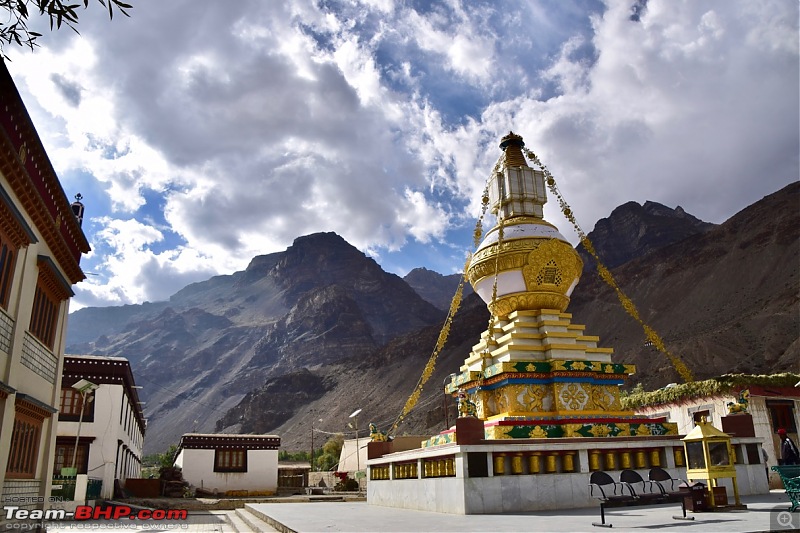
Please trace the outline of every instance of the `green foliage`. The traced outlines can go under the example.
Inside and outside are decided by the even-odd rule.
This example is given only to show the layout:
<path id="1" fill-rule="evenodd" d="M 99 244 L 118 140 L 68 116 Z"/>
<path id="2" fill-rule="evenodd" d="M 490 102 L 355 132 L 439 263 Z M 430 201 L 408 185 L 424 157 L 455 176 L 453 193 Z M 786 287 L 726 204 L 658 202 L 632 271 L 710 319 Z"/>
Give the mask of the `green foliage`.
<path id="1" fill-rule="evenodd" d="M 321 471 L 329 471 L 334 469 L 338 464 L 341 453 L 341 450 L 344 442 L 344 438 L 342 434 L 337 434 L 332 437 L 323 445 L 322 452 L 319 456 L 315 456 L 315 462 L 316 470 Z"/>
<path id="2" fill-rule="evenodd" d="M 624 400 L 626 398 L 630 396 L 644 393 L 645 391 L 642 383 L 637 383 L 630 391 L 622 390 L 620 393 L 620 398 Z"/>
<path id="3" fill-rule="evenodd" d="M 62 0 L 0 0 L 0 11 L 6 12 L 6 16 L 0 18 L 0 49 L 4 57 L 8 58 L 5 53 L 5 44 L 15 44 L 22 46 L 26 46 L 32 49 L 37 45 L 36 40 L 42 34 L 28 29 L 27 23 L 31 11 L 38 11 L 38 15 L 48 17 L 51 31 L 65 25 L 77 33 L 76 25 L 78 24 L 79 16 L 77 10 L 81 3 L 69 3 Z M 113 18 L 115 10 L 128 17 L 127 9 L 132 9 L 131 5 L 118 0 L 97 0 L 101 5 L 108 9 L 110 18 Z M 89 0 L 83 0 L 84 9 L 88 8 Z"/>
<path id="4" fill-rule="evenodd" d="M 278 461 L 310 461 L 310 457 L 309 452 L 305 451 L 296 452 L 292 452 L 285 450 L 280 450 L 278 456 Z M 318 454 L 315 450 L 315 456 Z"/>
<path id="5" fill-rule="evenodd" d="M 147 478 L 152 477 L 158 477 L 160 468 L 171 467 L 178 447 L 177 445 L 173 444 L 165 452 L 161 453 L 150 454 L 143 457 L 142 462 L 142 477 Z"/>
<path id="6" fill-rule="evenodd" d="M 654 391 L 632 393 L 625 397 L 621 397 L 622 409 L 633 409 L 646 406 L 655 406 L 668 403 L 675 403 L 696 398 L 733 393 L 750 386 L 775 387 L 793 387 L 800 379 L 800 374 L 792 373 L 782 373 L 767 375 L 728 374 L 712 379 L 685 383 L 664 388 Z"/>
<path id="7" fill-rule="evenodd" d="M 339 481 L 334 487 L 334 491 L 340 492 L 344 491 L 353 492 L 359 490 L 359 486 L 358 482 L 354 479 L 348 477 L 343 480 Z"/>

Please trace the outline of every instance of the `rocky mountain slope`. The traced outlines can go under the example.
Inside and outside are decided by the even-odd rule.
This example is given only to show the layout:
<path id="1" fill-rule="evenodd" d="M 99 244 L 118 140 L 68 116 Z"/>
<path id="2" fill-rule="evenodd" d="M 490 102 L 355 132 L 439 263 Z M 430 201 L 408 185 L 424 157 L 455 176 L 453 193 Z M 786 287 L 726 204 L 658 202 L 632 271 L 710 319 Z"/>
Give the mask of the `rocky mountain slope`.
<path id="1" fill-rule="evenodd" d="M 400 277 L 384 272 L 377 264 L 333 233 L 300 237 L 285 252 L 256 257 L 245 271 L 190 285 L 174 295 L 167 304 L 132 306 L 114 315 L 116 319 L 92 323 L 97 314 L 95 309 L 80 310 L 70 316 L 69 340 L 77 330 L 79 340 L 90 330 L 97 336 L 93 341 L 68 344 L 67 353 L 123 356 L 129 359 L 148 405 L 145 413 L 149 419 L 146 449 L 157 451 L 176 441 L 184 431 L 213 431 L 216 422 L 249 391 L 264 384 L 266 379 L 306 368 L 313 370 L 347 359 L 362 360 L 397 336 L 440 322 L 445 314 L 418 296 Z"/>
<path id="2" fill-rule="evenodd" d="M 747 208 L 716 228 L 654 251 L 624 264 L 613 271 L 619 283 L 638 307 L 643 319 L 659 332 L 672 352 L 683 359 L 698 379 L 730 372 L 767 373 L 800 369 L 800 209 L 800 183 L 794 183 Z M 637 364 L 639 372 L 631 381 L 641 381 L 648 389 L 680 380 L 663 355 L 647 346 L 640 327 L 625 314 L 613 293 L 599 278 L 584 271 L 582 281 L 574 293 L 570 307 L 576 321 L 590 325 L 586 330 L 600 336 L 605 345 L 614 347 L 617 360 Z"/>
<path id="3" fill-rule="evenodd" d="M 438 308 L 447 311 L 449 307 L 458 285 L 462 277 L 462 274 L 453 274 L 445 276 L 434 271 L 422 267 L 411 270 L 403 279 L 424 299 Z M 463 297 L 473 293 L 472 287 L 466 282 L 463 289 Z"/>
<path id="4" fill-rule="evenodd" d="M 613 210 L 609 217 L 598 220 L 594 228 L 588 236 L 603 262 L 607 268 L 614 268 L 663 247 L 683 240 L 691 236 L 706 232 L 714 228 L 714 224 L 702 221 L 687 213 L 679 206 L 674 209 L 652 201 L 646 201 L 643 205 L 633 202 L 626 203 Z M 584 261 L 585 269 L 594 268 L 594 259 L 580 245 L 576 248 Z"/>
<path id="5" fill-rule="evenodd" d="M 387 273 L 336 235 L 320 234 L 300 238 L 285 252 L 256 257 L 246 271 L 187 286 L 166 302 L 116 308 L 94 324 L 98 309 L 84 309 L 71 314 L 68 353 L 93 353 L 128 356 L 148 404 L 147 452 L 160 451 L 188 431 L 254 431 L 280 434 L 286 449 L 307 449 L 312 425 L 322 432 L 345 432 L 349 413 L 361 407 L 360 428 L 372 421 L 385 429 L 391 426 L 414 387 L 434 345 L 454 288 L 452 277 L 421 271 L 408 274 L 406 281 Z M 652 203 L 627 205 L 612 212 L 600 233 L 589 233 L 602 258 L 623 261 L 612 271 L 645 317 L 665 338 L 671 350 L 684 359 L 700 378 L 737 370 L 756 373 L 798 369 L 800 328 L 800 214 L 800 185 L 795 183 L 751 206 L 713 229 L 679 210 Z M 587 268 L 568 308 L 574 322 L 587 324 L 587 334 L 600 335 L 601 345 L 615 347 L 615 361 L 637 364 L 640 372 L 630 380 L 652 387 L 679 380 L 664 356 L 646 347 L 640 327 L 623 312 L 614 294 Z M 414 412 L 398 427 L 397 434 L 437 432 L 446 425 L 442 381 L 459 367 L 489 320 L 485 305 L 473 294 L 465 298 L 446 346 Z M 669 220 L 678 228 L 671 232 Z"/>

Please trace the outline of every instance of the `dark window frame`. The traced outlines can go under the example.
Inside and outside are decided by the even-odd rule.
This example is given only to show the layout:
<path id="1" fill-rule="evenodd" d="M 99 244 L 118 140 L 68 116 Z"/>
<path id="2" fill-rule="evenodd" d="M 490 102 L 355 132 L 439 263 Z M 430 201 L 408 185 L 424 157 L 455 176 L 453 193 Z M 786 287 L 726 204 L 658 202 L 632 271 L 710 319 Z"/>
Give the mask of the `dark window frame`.
<path id="1" fill-rule="evenodd" d="M 215 449 L 214 464 L 214 472 L 247 472 L 248 463 L 247 458 L 247 449 L 241 448 L 235 449 Z"/>
<path id="2" fill-rule="evenodd" d="M 77 422 L 81 421 L 80 412 L 83 397 L 79 391 L 70 387 L 62 387 L 61 391 L 60 400 L 59 415 L 58 420 L 63 421 Z M 82 422 L 94 422 L 94 401 L 88 401 L 84 409 Z M 85 397 L 89 399 L 89 393 Z"/>
<path id="3" fill-rule="evenodd" d="M 43 420 L 18 411 L 15 414 L 5 478 L 12 479 L 33 479 L 36 475 L 38 464 L 38 456 L 43 424 Z"/>
<path id="4" fill-rule="evenodd" d="M 18 254 L 18 249 L 2 231 L 0 231 L 0 306 L 7 311 L 9 303 L 12 285 Z"/>
<path id="5" fill-rule="evenodd" d="M 28 330 L 33 335 L 45 345 L 52 350 L 54 346 L 55 336 L 59 319 L 60 305 L 61 301 L 53 295 L 43 282 L 41 274 L 37 283 L 31 315 L 30 324 Z"/>

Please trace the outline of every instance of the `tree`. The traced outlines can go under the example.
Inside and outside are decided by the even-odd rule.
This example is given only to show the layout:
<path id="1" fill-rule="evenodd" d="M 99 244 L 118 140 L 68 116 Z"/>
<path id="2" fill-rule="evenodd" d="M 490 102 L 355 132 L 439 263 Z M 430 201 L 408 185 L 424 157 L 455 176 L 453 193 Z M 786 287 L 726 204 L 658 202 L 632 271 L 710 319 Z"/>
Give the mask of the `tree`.
<path id="1" fill-rule="evenodd" d="M 331 470 L 338 465 L 342 447 L 344 442 L 344 438 L 342 434 L 337 434 L 328 440 L 322 448 L 322 454 L 315 458 L 315 462 L 318 470 L 325 471 Z"/>
<path id="2" fill-rule="evenodd" d="M 77 9 L 80 7 L 80 3 L 68 3 L 64 0 L 0 0 L 0 10 L 7 12 L 7 17 L 0 17 L 0 19 L 5 18 L 6 22 L 0 22 L 0 52 L 8 59 L 4 46 L 15 43 L 20 46 L 28 46 L 32 50 L 37 45 L 36 40 L 42 34 L 28 29 L 27 23 L 31 10 L 38 11 L 39 16 L 48 16 L 51 30 L 61 28 L 62 24 L 70 28 L 77 33 L 78 15 Z M 96 0 L 107 9 L 112 20 L 115 10 L 129 17 L 126 9 L 132 9 L 132 6 L 119 0 Z M 84 9 L 88 8 L 89 0 L 83 0 Z"/>

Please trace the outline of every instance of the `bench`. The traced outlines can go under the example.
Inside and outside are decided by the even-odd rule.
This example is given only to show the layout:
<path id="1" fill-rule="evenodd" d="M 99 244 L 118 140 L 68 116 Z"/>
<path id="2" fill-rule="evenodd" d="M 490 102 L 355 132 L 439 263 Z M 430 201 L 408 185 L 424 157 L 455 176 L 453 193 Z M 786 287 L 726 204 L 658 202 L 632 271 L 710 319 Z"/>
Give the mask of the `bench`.
<path id="1" fill-rule="evenodd" d="M 649 480 L 656 483 L 661 488 L 662 492 L 673 494 L 678 494 L 685 495 L 685 492 L 680 491 L 680 485 L 683 484 L 688 486 L 688 482 L 685 480 L 677 478 L 673 478 L 667 471 L 659 467 L 652 467 L 649 472 Z"/>
<path id="2" fill-rule="evenodd" d="M 682 492 L 666 491 L 663 485 L 655 480 L 645 480 L 634 470 L 623 470 L 620 475 L 620 482 L 615 481 L 607 472 L 598 471 L 591 474 L 589 487 L 590 496 L 600 500 L 601 523 L 593 522 L 592 526 L 612 528 L 612 524 L 605 522 L 605 512 L 606 508 L 621 507 L 658 505 L 680 503 L 682 510 L 683 516 L 672 516 L 677 520 L 694 520 L 694 517 L 687 517 L 684 498 L 687 494 Z"/>
<path id="3" fill-rule="evenodd" d="M 800 465 L 783 465 L 779 466 L 774 466 L 770 468 L 779 475 L 784 486 L 786 493 L 792 504 L 790 508 L 790 512 L 797 510 L 800 505 Z"/>

